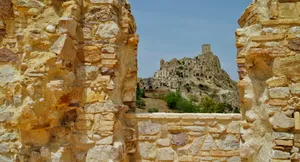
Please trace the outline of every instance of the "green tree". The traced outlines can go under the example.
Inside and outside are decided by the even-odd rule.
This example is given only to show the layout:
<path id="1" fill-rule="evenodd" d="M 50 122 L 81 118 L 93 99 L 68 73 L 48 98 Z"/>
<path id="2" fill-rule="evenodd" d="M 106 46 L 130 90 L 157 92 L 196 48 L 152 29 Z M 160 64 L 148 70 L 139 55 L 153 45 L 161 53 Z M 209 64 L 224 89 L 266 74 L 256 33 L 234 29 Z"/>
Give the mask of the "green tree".
<path id="1" fill-rule="evenodd" d="M 177 92 L 169 92 L 166 97 L 166 101 L 168 106 L 170 107 L 168 108 L 175 109 L 176 109 L 176 105 L 178 101 L 182 99 L 182 97 L 179 91 L 175 91 Z"/>

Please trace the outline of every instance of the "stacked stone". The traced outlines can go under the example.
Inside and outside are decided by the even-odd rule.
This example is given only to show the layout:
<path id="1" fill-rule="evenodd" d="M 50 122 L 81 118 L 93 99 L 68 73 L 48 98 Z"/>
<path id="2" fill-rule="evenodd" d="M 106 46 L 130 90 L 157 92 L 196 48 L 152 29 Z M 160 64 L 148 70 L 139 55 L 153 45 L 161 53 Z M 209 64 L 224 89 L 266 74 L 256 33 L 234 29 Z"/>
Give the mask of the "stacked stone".
<path id="1" fill-rule="evenodd" d="M 242 16 L 239 22 L 242 28 L 236 31 L 237 38 L 236 43 L 238 49 L 237 64 L 238 62 L 240 82 L 239 80 L 241 105 L 244 122 L 242 123 L 241 135 L 243 143 L 241 146 L 241 155 L 245 160 L 259 162 L 267 161 L 282 162 L 299 161 L 299 142 L 300 119 L 298 105 L 300 85 L 299 83 L 300 33 L 300 21 L 299 17 L 300 11 L 300 1 L 277 0 L 269 1 L 257 0 L 251 5 Z M 250 15 L 257 15 L 257 19 L 253 22 L 249 19 Z"/>
<path id="2" fill-rule="evenodd" d="M 131 153 L 135 160 L 148 162 L 153 161 L 180 161 L 189 162 L 219 161 L 238 162 L 241 160 L 239 156 L 240 154 L 239 148 L 240 140 L 240 125 L 241 115 L 237 114 L 190 114 L 157 113 L 153 114 L 126 114 L 125 116 L 128 133 L 125 135 L 127 146 L 130 146 Z"/>
<path id="3" fill-rule="evenodd" d="M 122 161 L 125 157 L 121 117 L 122 113 L 129 107 L 124 104 L 134 107 L 137 72 L 136 54 L 138 37 L 135 33 L 136 29 L 134 19 L 130 12 L 130 5 L 124 0 L 74 0 L 60 1 L 14 0 L 12 4 L 11 0 L 0 1 L 1 8 L 7 6 L 0 13 L 0 132 L 0 161 L 110 161 Z"/>

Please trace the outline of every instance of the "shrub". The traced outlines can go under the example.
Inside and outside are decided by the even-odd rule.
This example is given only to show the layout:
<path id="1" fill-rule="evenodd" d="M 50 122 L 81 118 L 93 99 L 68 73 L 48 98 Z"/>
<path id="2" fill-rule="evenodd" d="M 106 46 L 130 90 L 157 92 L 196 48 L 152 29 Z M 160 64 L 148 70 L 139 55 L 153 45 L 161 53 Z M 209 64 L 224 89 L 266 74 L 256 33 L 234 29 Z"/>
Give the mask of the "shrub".
<path id="1" fill-rule="evenodd" d="M 176 109 L 180 111 L 180 112 L 187 113 L 194 113 L 199 112 L 196 105 L 194 105 L 192 101 L 189 101 L 185 99 L 183 99 L 179 100 L 176 104 Z"/>
<path id="2" fill-rule="evenodd" d="M 142 108 L 142 107 L 146 106 L 145 103 L 145 101 L 141 99 L 137 99 L 136 101 L 136 105 L 138 108 Z"/>
<path id="3" fill-rule="evenodd" d="M 169 92 L 166 97 L 166 101 L 168 106 L 170 107 L 168 108 L 175 109 L 176 109 L 176 105 L 178 101 L 182 99 L 182 97 L 179 91 L 175 91 L 177 92 Z"/>
<path id="4" fill-rule="evenodd" d="M 148 112 L 151 113 L 155 112 L 159 112 L 158 108 L 148 108 Z"/>

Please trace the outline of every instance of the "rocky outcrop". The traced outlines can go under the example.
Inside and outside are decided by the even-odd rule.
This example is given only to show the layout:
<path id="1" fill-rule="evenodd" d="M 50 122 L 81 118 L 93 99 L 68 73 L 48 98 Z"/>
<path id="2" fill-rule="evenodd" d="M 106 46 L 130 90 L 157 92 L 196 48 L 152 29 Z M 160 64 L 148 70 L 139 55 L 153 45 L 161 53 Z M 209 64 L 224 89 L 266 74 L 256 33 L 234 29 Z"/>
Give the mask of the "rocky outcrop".
<path id="1" fill-rule="evenodd" d="M 48 0 L 44 1 L 36 0 L 0 0 L 0 161 L 64 161 L 68 162 L 83 161 L 121 161 L 125 159 L 126 152 L 122 129 L 121 114 L 129 108 L 134 109 L 135 99 L 135 90 L 137 79 L 137 60 L 136 60 L 138 37 L 135 33 L 136 29 L 135 22 L 130 10 L 130 4 L 125 0 Z"/>
<path id="2" fill-rule="evenodd" d="M 298 140 L 300 127 L 299 98 L 299 72 L 300 54 L 299 47 L 300 27 L 299 10 L 300 0 L 256 0 L 248 7 L 241 17 L 239 21 L 241 28 L 236 30 L 236 45 L 238 49 L 237 60 L 239 71 L 239 86 L 241 106 L 241 110 L 243 118 L 241 133 L 242 140 L 241 153 L 242 158 L 250 162 L 260 162 L 271 161 L 275 162 L 284 161 L 300 161 Z"/>
<path id="3" fill-rule="evenodd" d="M 194 98 L 194 100 L 200 100 L 203 96 L 208 96 L 220 102 L 227 102 L 235 107 L 239 107 L 238 97 L 237 90 L 236 82 L 232 80 L 226 72 L 226 71 L 222 69 L 218 57 L 211 52 L 211 48 L 209 44 L 202 45 L 202 54 L 193 58 L 173 59 L 169 62 L 165 62 L 164 60 L 161 60 L 160 65 L 160 70 L 156 71 L 153 78 L 147 78 L 140 81 L 141 85 L 146 89 L 160 89 L 179 90 L 185 98 L 189 99 Z"/>

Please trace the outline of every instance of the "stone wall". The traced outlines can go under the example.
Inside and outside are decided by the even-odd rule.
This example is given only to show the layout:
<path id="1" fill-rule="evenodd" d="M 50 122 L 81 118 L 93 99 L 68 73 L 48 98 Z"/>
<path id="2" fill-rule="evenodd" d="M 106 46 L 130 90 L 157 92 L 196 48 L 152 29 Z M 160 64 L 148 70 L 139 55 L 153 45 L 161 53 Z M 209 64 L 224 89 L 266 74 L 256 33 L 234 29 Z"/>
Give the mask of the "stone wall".
<path id="1" fill-rule="evenodd" d="M 136 52 L 138 40 L 134 19 L 130 11 L 130 6 L 126 0 L 0 0 L 0 158 L 0 162 L 17 161 L 23 162 L 32 161 L 62 161 L 69 162 L 79 161 L 123 161 L 126 154 L 120 117 L 123 111 L 129 108 L 134 108 L 135 100 L 135 90 L 137 79 L 137 67 Z"/>
<path id="2" fill-rule="evenodd" d="M 299 129 L 300 115 L 299 117 L 300 67 L 300 0 L 256 0 L 248 7 L 238 22 L 242 28 L 236 31 L 236 45 L 238 49 L 237 61 L 239 69 L 239 83 L 241 106 L 241 111 L 243 116 L 243 120 L 241 130 L 241 157 L 250 162 L 263 162 L 267 161 L 278 162 L 283 162 L 299 161 L 300 157 L 299 150 L 300 146 L 299 144 L 300 138 Z"/>
<path id="3" fill-rule="evenodd" d="M 141 161 L 145 162 L 158 161 L 180 161 L 189 162 L 218 161 L 237 162 L 241 161 L 239 149 L 240 141 L 240 125 L 241 115 L 237 114 L 193 114 L 156 113 L 152 114 L 125 114 L 126 132 L 126 143 L 128 152 L 130 156 L 129 161 Z"/>

